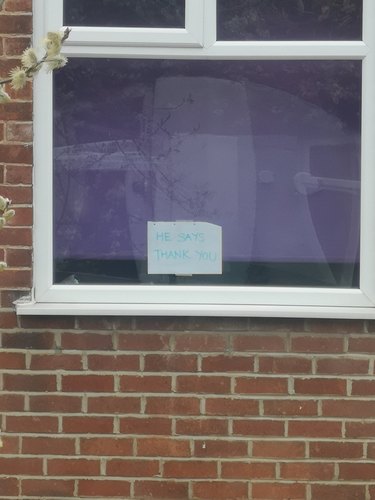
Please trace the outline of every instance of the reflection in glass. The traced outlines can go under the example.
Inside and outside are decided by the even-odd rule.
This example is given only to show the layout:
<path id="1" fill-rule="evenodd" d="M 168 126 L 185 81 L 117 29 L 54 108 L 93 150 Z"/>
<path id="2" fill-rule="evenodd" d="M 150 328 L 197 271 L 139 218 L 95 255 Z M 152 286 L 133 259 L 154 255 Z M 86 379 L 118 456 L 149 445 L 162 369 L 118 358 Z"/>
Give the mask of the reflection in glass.
<path id="1" fill-rule="evenodd" d="M 358 287 L 361 72 L 361 61 L 207 61 L 71 59 L 70 64 L 55 75 L 54 218 L 55 281 L 75 279 L 79 281 L 141 283 L 151 282 L 329 286 Z M 223 275 L 202 277 L 151 276 L 147 274 L 146 221 L 169 221 L 190 220 L 211 222 L 223 227 Z"/>
<path id="2" fill-rule="evenodd" d="M 229 0 L 217 0 L 217 34 L 218 40 L 362 40 L 362 6 L 363 0 Z"/>
<path id="3" fill-rule="evenodd" d="M 185 27 L 185 0 L 64 0 L 64 25 L 72 26 L 115 27 L 136 27 L 159 28 L 181 28 Z"/>

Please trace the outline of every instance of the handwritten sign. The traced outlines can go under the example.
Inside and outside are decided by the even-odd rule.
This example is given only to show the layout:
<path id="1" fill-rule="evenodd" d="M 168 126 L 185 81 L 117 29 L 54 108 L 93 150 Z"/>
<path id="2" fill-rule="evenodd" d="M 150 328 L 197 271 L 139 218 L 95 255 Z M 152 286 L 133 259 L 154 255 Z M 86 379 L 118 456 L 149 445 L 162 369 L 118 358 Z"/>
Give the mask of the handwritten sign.
<path id="1" fill-rule="evenodd" d="M 222 274 L 222 230 L 220 226 L 205 222 L 175 221 L 177 222 L 148 222 L 148 274 L 172 274 L 181 275 L 204 274 Z"/>

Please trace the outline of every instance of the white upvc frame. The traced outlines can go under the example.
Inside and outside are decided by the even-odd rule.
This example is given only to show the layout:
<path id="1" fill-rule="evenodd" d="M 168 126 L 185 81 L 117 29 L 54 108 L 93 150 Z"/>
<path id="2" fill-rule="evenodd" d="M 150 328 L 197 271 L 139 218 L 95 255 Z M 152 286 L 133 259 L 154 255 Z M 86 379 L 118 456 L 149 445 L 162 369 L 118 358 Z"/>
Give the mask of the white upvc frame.
<path id="1" fill-rule="evenodd" d="M 53 285 L 52 222 L 52 80 L 50 75 L 40 73 L 35 80 L 34 103 L 35 116 L 34 181 L 35 219 L 34 230 L 34 287 L 31 299 L 17 304 L 17 314 L 138 315 L 262 316 L 299 317 L 375 318 L 375 142 L 373 138 L 375 119 L 375 17 L 375 0 L 364 0 L 364 30 L 363 41 L 343 42 L 216 42 L 216 0 L 186 0 L 187 21 L 185 30 L 119 29 L 107 30 L 74 28 L 63 52 L 70 57 L 115 57 L 205 59 L 299 59 L 308 60 L 350 59 L 363 60 L 362 154 L 360 289 L 299 288 L 295 287 L 192 286 L 150 285 Z M 39 40 L 46 31 L 62 29 L 62 0 L 34 0 L 35 41 Z"/>

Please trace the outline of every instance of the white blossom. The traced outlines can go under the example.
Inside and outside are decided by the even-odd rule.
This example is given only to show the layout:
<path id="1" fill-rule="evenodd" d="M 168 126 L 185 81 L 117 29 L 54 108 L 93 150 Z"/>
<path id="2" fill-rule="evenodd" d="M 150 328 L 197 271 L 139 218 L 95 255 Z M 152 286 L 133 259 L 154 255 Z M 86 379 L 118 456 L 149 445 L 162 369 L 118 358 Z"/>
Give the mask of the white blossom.
<path id="1" fill-rule="evenodd" d="M 25 69 L 29 69 L 35 67 L 35 72 L 39 70 L 38 63 L 38 57 L 36 52 L 35 49 L 30 47 L 30 48 L 25 49 L 21 57 L 21 61 L 23 66 Z"/>
<path id="2" fill-rule="evenodd" d="M 16 90 L 18 90 L 22 89 L 25 85 L 27 81 L 27 74 L 25 69 L 20 67 L 15 67 L 17 68 L 12 69 L 10 73 L 11 83 L 12 88 Z"/>

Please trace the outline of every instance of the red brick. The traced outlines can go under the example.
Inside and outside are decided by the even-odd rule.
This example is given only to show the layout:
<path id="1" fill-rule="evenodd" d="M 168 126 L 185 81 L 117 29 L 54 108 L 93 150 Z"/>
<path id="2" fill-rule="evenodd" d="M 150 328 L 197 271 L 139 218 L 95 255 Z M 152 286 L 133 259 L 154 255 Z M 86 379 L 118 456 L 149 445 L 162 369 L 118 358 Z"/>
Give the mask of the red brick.
<path id="1" fill-rule="evenodd" d="M 147 351 L 151 351 L 160 350 L 160 351 L 169 349 L 169 336 L 165 335 L 156 334 L 136 333 L 120 333 L 118 339 L 118 350 L 134 350 L 143 352 Z"/>
<path id="2" fill-rule="evenodd" d="M 170 435 L 172 431 L 172 420 L 168 418 L 148 417 L 126 417 L 120 420 L 120 430 L 121 434 L 141 434 L 166 435 Z"/>
<path id="3" fill-rule="evenodd" d="M 176 434 L 179 435 L 197 436 L 210 435 L 219 435 L 223 436 L 228 435 L 228 421 L 220 419 L 178 419 L 176 422 Z"/>
<path id="4" fill-rule="evenodd" d="M 143 456 L 156 457 L 160 456 L 165 457 L 190 457 L 190 445 L 188 440 L 184 439 L 183 440 L 167 438 L 139 438 L 137 441 L 137 452 L 138 456 Z"/>
<path id="5" fill-rule="evenodd" d="M 3 374 L 4 385 L 4 389 L 10 391 L 38 392 L 55 391 L 56 389 L 56 376 L 52 375 L 35 375 L 7 374 Z"/>
<path id="6" fill-rule="evenodd" d="M 25 369 L 25 356 L 23 353 L 5 352 L 0 352 L 0 364 L 1 370 L 21 370 Z M 2 311 L 1 316 L 5 313 Z"/>
<path id="7" fill-rule="evenodd" d="M 280 476 L 282 479 L 293 480 L 297 480 L 328 481 L 334 479 L 334 463 L 314 463 L 302 462 L 296 463 L 290 462 L 292 463 L 282 463 L 280 466 Z"/>
<path id="8" fill-rule="evenodd" d="M 113 350 L 112 335 L 108 333 L 101 334 L 95 333 L 87 333 L 83 332 L 75 333 L 70 333 L 66 332 L 62 334 L 61 345 L 62 349 L 71 350 Z"/>
<path id="9" fill-rule="evenodd" d="M 174 354 L 170 354 L 150 354 L 145 356 L 144 361 L 144 371 L 153 372 L 177 372 L 197 372 L 197 356 L 188 354 L 189 355 Z"/>
<path id="10" fill-rule="evenodd" d="M 130 498 L 130 482 L 123 479 L 119 480 L 80 480 L 78 484 L 78 493 L 80 497 L 99 497 L 100 499 L 112 497 L 118 497 L 122 499 L 126 498 Z"/>
<path id="11" fill-rule="evenodd" d="M 65 396 L 60 394 L 57 395 L 30 396 L 30 410 L 34 412 L 61 413 L 79 413 L 82 408 L 82 402 L 81 397 L 75 396 Z"/>
<path id="12" fill-rule="evenodd" d="M 252 500 L 284 500 L 288 499 L 299 500 L 304 500 L 307 498 L 305 488 L 307 487 L 303 484 L 297 483 L 292 483 L 284 484 L 279 482 L 275 483 L 254 483 L 252 486 Z"/>
<path id="13" fill-rule="evenodd" d="M 7 263 L 8 267 L 31 267 L 32 263 L 31 249 L 16 249 L 6 248 L 6 257 L 5 259 Z"/>
<path id="14" fill-rule="evenodd" d="M 6 0 L 5 3 L 5 9 L 6 11 L 17 12 L 31 12 L 32 8 L 32 1 L 30 0 Z"/>
<path id="15" fill-rule="evenodd" d="M 161 392 L 168 393 L 171 391 L 172 382 L 172 378 L 169 376 L 152 376 L 126 375 L 120 377 L 120 392 L 131 392 L 150 393 L 154 392 L 163 393 Z"/>
<path id="16" fill-rule="evenodd" d="M 296 394 L 307 395 L 340 395 L 345 396 L 347 392 L 347 385 L 345 379 L 323 378 L 308 378 L 304 379 L 294 379 L 294 389 Z"/>
<path id="17" fill-rule="evenodd" d="M 16 313 L 2 311 L 0 317 L 0 328 L 3 329 L 11 329 L 17 327 L 17 318 L 15 314 Z M 2 271 L 2 275 L 3 275 L 5 271 Z M 9 278 L 9 271 L 7 275 Z"/>
<path id="18" fill-rule="evenodd" d="M 243 441 L 235 440 L 234 441 L 215 439 L 217 440 L 198 440 L 194 441 L 194 456 L 199 457 L 214 457 L 229 458 L 240 457 L 238 458 L 248 457 L 248 445 L 247 441 Z"/>
<path id="19" fill-rule="evenodd" d="M 69 392 L 90 392 L 94 393 L 107 392 L 113 392 L 114 388 L 114 379 L 112 375 L 64 375 L 62 378 L 62 390 Z"/>
<path id="20" fill-rule="evenodd" d="M 58 353 L 60 354 L 33 354 L 31 359 L 30 370 L 64 370 L 68 371 L 73 370 L 82 370 L 82 359 L 80 355 L 76 355 L 66 354 Z"/>
<path id="21" fill-rule="evenodd" d="M 355 459 L 363 457 L 363 448 L 362 443 L 354 442 L 335 442 L 331 440 L 330 441 L 312 442 L 309 444 L 310 456 L 312 458 L 334 458 L 343 460 L 346 459 Z"/>
<path id="22" fill-rule="evenodd" d="M 18 270 L 10 269 L 1 272 L 1 285 L 5 287 L 13 286 L 17 288 L 21 287 L 22 288 L 31 286 L 31 270 Z M 18 325 L 16 323 L 14 320 L 14 313 L 12 318 L 11 314 L 7 314 L 5 320 L 3 320 L 3 324 L 2 328 L 12 328 Z M 9 241 L 7 235 L 3 234 L 4 240 Z M 4 233 L 8 230 L 3 228 L 1 233 Z M 10 244 L 24 244 L 22 243 L 9 243 Z M 5 327 L 4 321 L 7 321 L 6 325 L 9 325 Z M 22 318 L 21 320 L 21 326 L 22 324 Z M 12 229 L 13 231 L 16 229 Z"/>
<path id="23" fill-rule="evenodd" d="M 224 479 L 274 479 L 276 473 L 275 468 L 275 464 L 270 463 L 258 462 L 241 462 L 236 461 L 232 462 L 222 462 L 221 469 L 221 474 Z"/>
<path id="24" fill-rule="evenodd" d="M 296 437 L 321 438 L 325 437 L 328 438 L 341 438 L 342 430 L 342 425 L 340 421 L 314 420 L 290 420 L 288 426 L 288 435 L 291 437 Z"/>
<path id="25" fill-rule="evenodd" d="M 91 413 L 117 414 L 136 413 L 140 413 L 140 401 L 141 401 L 139 397 L 123 397 L 120 395 L 116 396 L 100 397 L 88 397 L 88 412 Z"/>
<path id="26" fill-rule="evenodd" d="M 191 393 L 224 394 L 230 392 L 230 382 L 231 382 L 229 377 L 213 376 L 190 376 L 178 376 L 176 384 L 178 392 Z"/>
<path id="27" fill-rule="evenodd" d="M 350 463 L 347 462 L 339 464 L 339 480 L 362 481 L 369 481 L 373 482 L 375 475 L 375 463 Z"/>
<path id="28" fill-rule="evenodd" d="M 0 290 L 0 301 L 3 308 L 9 308 L 13 309 L 14 307 L 14 302 L 19 299 L 23 297 L 29 293 L 29 290 L 24 289 L 26 290 L 19 289 L 9 290 L 4 289 Z M 19 336 L 21 333 L 18 329 L 15 333 Z M 1 251 L 0 249 L 0 253 L 1 255 Z"/>
<path id="29" fill-rule="evenodd" d="M 26 15 L 8 16 L 2 15 L 4 16 L 0 16 L 0 32 L 3 34 L 19 34 L 24 35 L 32 32 L 32 21 L 31 16 Z"/>
<path id="30" fill-rule="evenodd" d="M 318 374 L 336 374 L 340 375 L 353 374 L 367 374 L 369 370 L 369 359 L 339 358 L 324 358 L 322 359 L 318 359 L 316 365 Z"/>
<path id="31" fill-rule="evenodd" d="M 176 500 L 181 499 L 185 500 L 189 497 L 188 492 L 188 483 L 183 482 L 167 481 L 135 481 L 134 489 L 136 497 L 145 498 L 152 498 L 165 500 L 170 499 Z"/>
<path id="32" fill-rule="evenodd" d="M 215 500 L 248 500 L 248 483 L 244 482 L 235 482 L 214 481 L 210 482 L 193 482 L 193 490 L 194 498 L 198 499 Z"/>
<path id="33" fill-rule="evenodd" d="M 10 142 L 17 142 L 28 143 L 32 142 L 33 138 L 33 130 L 32 123 L 16 122 L 8 122 L 6 125 L 6 140 Z"/>
<path id="34" fill-rule="evenodd" d="M 284 352 L 285 350 L 285 337 L 281 336 L 269 335 L 260 335 L 248 334 L 246 335 L 242 335 L 234 336 L 233 341 L 233 349 L 240 352 L 247 351 L 261 352 L 265 351 Z"/>
<path id="35" fill-rule="evenodd" d="M 157 331 L 170 332 L 174 332 L 185 331 L 190 329 L 191 319 L 188 317 L 176 316 L 178 317 L 146 316 L 139 316 L 134 318 L 134 329 L 138 331 Z"/>
<path id="36" fill-rule="evenodd" d="M 309 335 L 310 336 L 300 336 L 292 337 L 291 342 L 291 350 L 294 352 L 319 353 L 323 353 L 327 354 L 332 353 L 342 353 L 344 348 L 344 336 L 337 337 L 335 336 L 329 337 Z"/>
<path id="37" fill-rule="evenodd" d="M 25 475 L 29 476 L 42 475 L 43 473 L 43 462 L 42 458 L 31 458 L 19 457 L 15 458 L 11 457 L 7 458 L 3 457 L 0 457 L 0 470 L 2 475 L 17 476 Z"/>
<path id="38" fill-rule="evenodd" d="M 73 455 L 75 454 L 75 440 L 70 438 L 42 437 L 43 436 L 33 437 L 28 437 L 26 436 L 22 438 L 22 453 L 26 455 Z"/>
<path id="39" fill-rule="evenodd" d="M 32 106 L 31 102 L 12 102 L 11 105 L 7 104 L 0 104 L 0 115 L 3 120 L 19 120 L 30 121 L 32 118 Z M 2 189 L 3 196 L 5 196 L 13 200 L 16 203 L 15 197 L 10 197 L 8 193 L 4 194 L 5 189 Z M 3 21 L 0 17 L 0 31 Z M 21 203 L 20 201 L 16 201 L 19 203 Z"/>
<path id="40" fill-rule="evenodd" d="M 103 437 L 97 438 L 81 438 L 80 443 L 80 450 L 82 455 L 107 456 L 129 456 L 133 455 L 133 441 L 132 439 L 117 437 Z"/>
<path id="41" fill-rule="evenodd" d="M 3 411 L 11 411 L 9 412 L 23 411 L 24 409 L 24 396 L 22 395 L 8 394 L 0 394 L 0 412 Z"/>
<path id="42" fill-rule="evenodd" d="M 113 433 L 113 428 L 114 422 L 112 417 L 107 417 L 75 416 L 67 417 L 63 416 L 63 432 L 69 434 L 71 433 L 76 434 L 109 434 Z"/>
<path id="43" fill-rule="evenodd" d="M 283 415 L 288 416 L 314 416 L 318 414 L 318 405 L 317 401 L 307 400 L 293 400 L 280 399 L 278 400 L 265 400 L 263 403 L 264 411 L 264 415 L 268 415 L 279 416 Z"/>
<path id="44" fill-rule="evenodd" d="M 32 149 L 23 145 L 16 145 L 0 144 L 0 156 L 3 162 L 10 163 L 26 163 L 30 164 L 32 161 Z M 0 18 L 0 26 L 1 24 L 1 16 Z"/>
<path id="45" fill-rule="evenodd" d="M 27 496 L 36 496 L 39 498 L 62 497 L 70 497 L 74 495 L 74 481 L 70 480 L 40 479 L 35 479 L 31 480 L 25 479 L 22 482 L 22 495 Z"/>
<path id="46" fill-rule="evenodd" d="M 15 216 L 9 221 L 8 225 L 11 226 L 21 227 L 24 226 L 32 226 L 33 222 L 33 212 L 31 207 L 16 207 L 15 212 Z M 15 250 L 18 250 L 21 256 L 21 251 L 28 252 L 28 254 L 32 254 L 31 253 L 30 249 L 22 249 L 24 248 L 18 249 L 7 249 L 7 256 L 13 258 L 13 260 L 16 260 L 17 255 L 15 254 Z M 21 260 L 20 256 L 17 260 Z M 24 256 L 24 260 L 26 260 Z M 8 251 L 11 250 L 11 252 Z M 30 167 L 25 167 L 28 168 Z"/>
<path id="47" fill-rule="evenodd" d="M 366 493 L 364 485 L 355 485 L 345 484 L 339 485 L 321 484 L 311 484 L 311 500 L 331 500 L 335 499 L 344 500 L 362 500 L 366 498 Z"/>
<path id="48" fill-rule="evenodd" d="M 213 479 L 218 477 L 217 462 L 198 460 L 180 461 L 174 460 L 164 462 L 163 473 L 163 477 L 168 478 L 173 478 L 180 479 L 184 478 L 188 479 L 207 478 L 211 478 Z"/>
<path id="49" fill-rule="evenodd" d="M 86 330 L 90 331 L 95 330 L 105 330 L 110 331 L 116 329 L 116 319 L 113 317 L 85 316 L 77 317 L 77 327 L 81 330 Z M 129 324 L 130 329 L 132 324 L 133 318 L 128 318 Z"/>
<path id="50" fill-rule="evenodd" d="M 202 362 L 202 372 L 252 372 L 254 369 L 254 357 L 252 356 L 221 355 L 217 355 L 215 356 L 211 356 L 203 357 Z"/>
<path id="51" fill-rule="evenodd" d="M 277 458 L 284 459 L 301 458 L 305 457 L 305 449 L 306 447 L 305 442 L 299 441 L 282 440 L 278 441 L 273 439 L 270 441 L 253 441 L 253 456 L 259 458 Z"/>
<path id="52" fill-rule="evenodd" d="M 0 490 L 2 495 L 5 496 L 11 496 L 18 497 L 19 493 L 18 480 L 17 478 L 0 478 Z"/>
<path id="53" fill-rule="evenodd" d="M 225 350 L 227 347 L 228 342 L 227 337 L 223 335 L 211 334 L 200 334 L 195 333 L 191 334 L 181 334 L 175 336 L 175 343 L 174 350 L 182 352 L 218 352 Z"/>
<path id="54" fill-rule="evenodd" d="M 367 457 L 371 459 L 374 459 L 375 457 L 375 443 L 368 443 L 367 448 Z M 362 444 L 360 443 L 354 443 L 358 446 L 362 448 Z M 352 456 L 348 458 L 354 458 L 356 457 Z M 362 457 L 362 454 L 361 455 Z"/>
<path id="55" fill-rule="evenodd" d="M 17 416 L 12 416 L 8 415 L 6 422 L 6 429 L 8 432 L 29 433 L 56 433 L 58 430 L 58 417 L 42 416 L 43 417 L 27 415 Z"/>
<path id="56" fill-rule="evenodd" d="M 302 357 L 284 356 L 286 357 L 275 357 L 267 356 L 259 358 L 259 373 L 272 373 L 276 374 L 280 373 L 284 374 L 305 373 L 312 373 L 312 360 Z"/>
<path id="57" fill-rule="evenodd" d="M 344 319 L 346 320 L 332 319 L 314 319 L 312 320 L 306 320 L 305 325 L 306 331 L 320 333 L 338 333 L 342 334 L 349 333 L 360 333 L 364 331 L 364 320 L 352 320 Z"/>
<path id="58" fill-rule="evenodd" d="M 249 325 L 249 319 L 245 317 L 225 317 L 195 316 L 190 318 L 188 324 L 181 330 L 189 330 L 195 332 L 201 332 L 205 331 L 212 332 L 219 332 L 248 331 Z"/>
<path id="59" fill-rule="evenodd" d="M 3 436 L 2 437 L 1 439 L 2 445 L 0 448 L 0 454 L 9 455 L 18 455 L 19 453 L 19 437 Z"/>
<path id="60" fill-rule="evenodd" d="M 140 366 L 139 356 L 137 355 L 97 355 L 88 355 L 88 369 L 96 371 L 138 371 Z"/>
<path id="61" fill-rule="evenodd" d="M 247 419 L 245 420 L 233 420 L 233 434 L 236 435 L 263 436 L 283 436 L 285 431 L 285 426 L 284 421 L 262 420 Z"/>
<path id="62" fill-rule="evenodd" d="M 375 381 L 373 380 L 353 380 L 352 385 L 352 395 L 355 396 L 371 396 L 375 395 Z"/>
<path id="63" fill-rule="evenodd" d="M 375 411 L 375 401 L 366 401 L 356 400 L 351 400 L 331 400 L 323 401 L 322 410 L 324 416 L 330 417 L 353 418 L 373 418 Z"/>
<path id="64" fill-rule="evenodd" d="M 235 392 L 241 394 L 288 394 L 288 378 L 266 377 L 251 377 L 253 378 L 238 377 L 236 380 Z"/>
<path id="65" fill-rule="evenodd" d="M 133 459 L 113 459 L 107 461 L 106 473 L 108 476 L 129 477 L 151 477 L 156 476 L 160 474 L 160 466 L 158 460 L 151 460 L 137 459 L 131 458 Z"/>
<path id="66" fill-rule="evenodd" d="M 5 54 L 8 56 L 19 56 L 24 50 L 30 46 L 31 41 L 31 37 L 4 37 L 4 44 Z"/>
<path id="67" fill-rule="evenodd" d="M 206 415 L 238 416 L 242 416 L 242 417 L 255 415 L 259 415 L 259 403 L 257 400 L 249 399 L 240 399 L 218 398 L 208 398 L 205 401 L 206 411 Z"/>
<path id="68" fill-rule="evenodd" d="M 200 402 L 198 398 L 190 397 L 173 397 L 150 397 L 146 399 L 146 414 L 183 415 L 200 415 Z"/>
<path id="69" fill-rule="evenodd" d="M 2 348 L 15 349 L 17 348 L 22 349 L 34 349 L 32 350 L 41 349 L 51 349 L 55 347 L 55 338 L 53 333 L 49 332 L 33 332 L 31 333 L 18 332 L 14 333 L 2 333 Z"/>
<path id="70" fill-rule="evenodd" d="M 357 439 L 366 438 L 375 438 L 375 423 L 371 422 L 345 422 L 345 434 L 347 438 Z"/>
<path id="71" fill-rule="evenodd" d="M 49 476 L 95 476 L 100 476 L 100 463 L 99 459 L 92 460 L 86 459 L 66 458 L 56 459 L 52 458 L 47 460 L 47 468 Z"/>
<path id="72" fill-rule="evenodd" d="M 73 316 L 21 316 L 20 320 L 22 328 L 35 329 L 69 329 L 74 328 L 75 320 Z M 14 271 L 11 272 L 14 273 Z"/>

